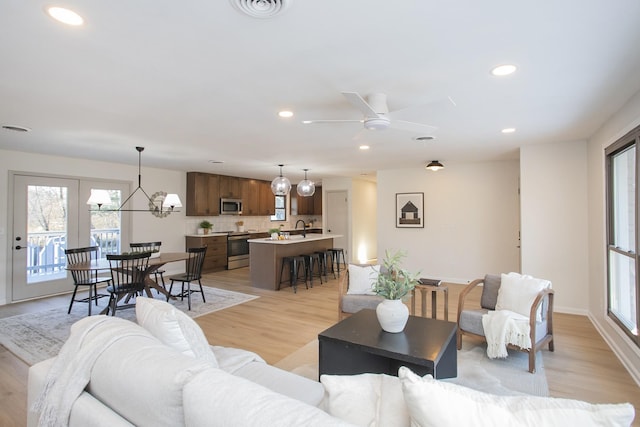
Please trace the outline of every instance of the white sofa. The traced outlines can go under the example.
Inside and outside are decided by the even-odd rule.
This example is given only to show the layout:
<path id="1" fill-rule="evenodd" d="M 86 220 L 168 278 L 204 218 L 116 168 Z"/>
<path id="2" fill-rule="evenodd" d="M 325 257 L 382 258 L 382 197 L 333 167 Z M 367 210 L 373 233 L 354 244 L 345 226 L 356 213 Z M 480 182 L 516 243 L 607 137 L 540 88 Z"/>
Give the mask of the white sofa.
<path id="1" fill-rule="evenodd" d="M 81 320 L 72 327 L 72 337 L 84 334 L 81 344 L 69 351 L 63 347 L 59 356 L 36 364 L 29 369 L 27 426 L 37 426 L 41 411 L 32 409 L 45 386 L 49 372 L 54 370 L 57 378 L 77 377 L 88 350 L 95 344 L 101 347 L 87 372 L 88 386 L 81 386 L 78 398 L 73 400 L 68 419 L 68 426 L 190 426 L 290 425 L 331 426 L 349 425 L 317 408 L 323 398 L 324 388 L 320 383 L 268 365 L 256 354 L 237 349 L 209 346 L 196 324 L 184 314 L 169 308 L 161 314 L 145 315 L 139 310 L 140 302 L 136 306 L 138 321 L 147 318 L 151 331 L 138 324 L 114 317 L 95 316 Z M 73 395 L 73 387 L 57 382 L 51 390 L 52 395 Z M 203 357 L 200 339 L 204 340 L 209 354 Z M 149 300 L 148 305 L 172 307 L 165 303 Z M 70 359 L 56 365 L 62 357 Z M 58 398 L 53 403 L 60 405 L 62 399 Z M 164 329 L 164 333 L 159 333 L 155 329 Z"/>
<path id="2" fill-rule="evenodd" d="M 629 426 L 635 416 L 632 405 L 593 405 L 571 400 L 521 396 L 495 396 L 425 377 L 421 378 L 402 367 L 398 377 L 374 374 L 346 376 L 323 376 L 321 384 L 268 365 L 255 354 L 237 349 L 209 346 L 203 333 L 194 321 L 164 302 L 139 298 L 136 309 L 139 325 L 119 318 L 100 316 L 87 317 L 73 325 L 69 339 L 57 357 L 33 365 L 29 370 L 28 389 L 28 427 L 36 427 L 42 414 L 55 416 L 45 425 L 92 426 L 193 426 L 340 426 L 355 425 L 400 427 L 414 425 L 460 426 L 467 425 L 514 426 L 560 426 L 574 425 Z M 45 387 L 47 399 L 38 399 Z"/>

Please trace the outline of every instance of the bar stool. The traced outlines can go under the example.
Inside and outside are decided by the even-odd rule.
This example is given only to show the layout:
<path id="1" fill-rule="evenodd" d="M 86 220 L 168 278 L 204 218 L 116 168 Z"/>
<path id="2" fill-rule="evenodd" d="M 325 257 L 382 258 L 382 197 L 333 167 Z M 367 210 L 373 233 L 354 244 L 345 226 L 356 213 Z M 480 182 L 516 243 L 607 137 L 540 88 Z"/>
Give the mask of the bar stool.
<path id="1" fill-rule="evenodd" d="M 302 277 L 304 281 L 306 287 L 308 290 L 307 279 L 307 268 L 306 264 L 305 257 L 300 255 L 301 256 L 287 256 L 282 258 L 280 274 L 280 281 L 278 285 L 278 290 L 280 290 L 280 284 L 284 282 L 282 280 L 285 264 L 288 265 L 289 271 L 289 283 L 293 288 L 295 294 L 297 291 L 297 280 L 301 278 L 300 275 L 300 271 L 302 271 Z"/>
<path id="2" fill-rule="evenodd" d="M 325 279 L 325 282 L 328 282 L 329 263 L 331 263 L 331 271 L 335 279 L 337 278 L 335 272 L 333 261 L 332 253 L 328 250 L 324 250 L 320 251 L 316 251 L 320 258 L 320 262 Z"/>
<path id="3" fill-rule="evenodd" d="M 320 284 L 322 284 L 322 268 L 321 264 L 320 255 L 314 252 L 315 253 L 305 254 L 301 255 L 305 258 L 305 264 L 307 271 L 307 275 L 312 289 L 313 287 L 313 278 L 315 274 L 320 280 Z M 314 268 L 318 272 L 314 274 Z"/>
<path id="4" fill-rule="evenodd" d="M 346 269 L 346 265 L 347 265 L 343 248 L 332 248 L 328 249 L 332 254 L 332 263 L 337 266 L 337 272 L 338 278 L 340 275 L 340 256 L 342 256 L 343 265 L 344 265 Z"/>

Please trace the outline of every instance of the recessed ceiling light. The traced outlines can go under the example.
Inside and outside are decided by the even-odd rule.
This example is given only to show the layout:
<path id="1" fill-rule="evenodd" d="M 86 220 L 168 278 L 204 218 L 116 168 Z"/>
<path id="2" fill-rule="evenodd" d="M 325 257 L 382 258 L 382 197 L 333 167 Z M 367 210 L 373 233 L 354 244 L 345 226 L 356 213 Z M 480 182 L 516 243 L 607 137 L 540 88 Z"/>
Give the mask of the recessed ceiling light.
<path id="1" fill-rule="evenodd" d="M 310 124 L 313 122 L 309 120 L 305 120 L 301 122 L 304 124 Z"/>
<path id="2" fill-rule="evenodd" d="M 48 7 L 46 10 L 47 14 L 54 19 L 62 23 L 73 26 L 78 26 L 83 25 L 84 19 L 74 11 L 65 8 L 59 7 Z"/>
<path id="3" fill-rule="evenodd" d="M 419 141 L 428 141 L 433 140 L 436 138 L 432 136 L 418 136 L 420 137 L 415 137 L 414 140 Z"/>
<path id="4" fill-rule="evenodd" d="M 284 110 L 279 112 L 278 115 L 283 118 L 289 118 L 293 116 L 293 112 L 292 111 Z"/>
<path id="5" fill-rule="evenodd" d="M 13 125 L 3 125 L 2 128 L 8 130 L 19 132 L 28 132 L 31 130 L 30 129 L 25 127 Z"/>
<path id="6" fill-rule="evenodd" d="M 504 64 L 506 65 L 501 65 L 496 67 L 491 70 L 491 74 L 495 76 L 504 76 L 509 75 L 515 72 L 517 68 L 515 65 L 509 64 Z"/>
<path id="7" fill-rule="evenodd" d="M 213 160 L 209 160 L 209 163 L 216 164 L 223 164 L 224 162 L 225 161 Z"/>
<path id="8" fill-rule="evenodd" d="M 368 145 L 360 145 L 359 148 L 361 150 L 366 150 L 370 149 L 370 146 Z"/>
<path id="9" fill-rule="evenodd" d="M 505 128 L 501 130 L 501 132 L 506 134 L 511 133 L 513 133 L 517 130 L 514 128 Z"/>

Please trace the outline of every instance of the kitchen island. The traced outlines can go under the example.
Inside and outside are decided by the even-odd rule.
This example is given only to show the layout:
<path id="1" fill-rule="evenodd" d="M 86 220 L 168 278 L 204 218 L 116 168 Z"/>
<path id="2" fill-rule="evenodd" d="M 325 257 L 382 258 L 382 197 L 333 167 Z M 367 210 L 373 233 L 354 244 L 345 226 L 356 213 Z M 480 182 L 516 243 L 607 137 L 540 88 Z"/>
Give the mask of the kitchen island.
<path id="1" fill-rule="evenodd" d="M 329 249 L 333 247 L 333 239 L 342 236 L 333 234 L 307 234 L 305 238 L 300 235 L 296 235 L 287 240 L 271 240 L 271 238 L 266 238 L 252 239 L 248 240 L 250 249 L 250 275 L 252 286 L 272 290 L 278 290 L 281 279 L 280 274 L 281 265 L 283 257 L 300 255 L 312 253 L 318 251 Z M 283 275 L 283 279 L 288 282 L 289 276 L 289 271 L 285 268 Z M 283 288 L 289 285 L 283 282 Z"/>

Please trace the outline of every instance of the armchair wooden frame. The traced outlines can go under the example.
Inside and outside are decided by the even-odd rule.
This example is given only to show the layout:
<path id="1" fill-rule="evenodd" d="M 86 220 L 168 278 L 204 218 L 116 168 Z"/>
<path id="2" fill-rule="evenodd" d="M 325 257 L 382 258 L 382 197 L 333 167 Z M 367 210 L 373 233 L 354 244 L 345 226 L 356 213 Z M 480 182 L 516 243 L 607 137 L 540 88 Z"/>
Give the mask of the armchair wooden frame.
<path id="1" fill-rule="evenodd" d="M 553 314 L 554 292 L 551 288 L 540 291 L 532 304 L 529 315 L 530 329 L 530 337 L 532 345 L 531 349 L 525 349 L 512 345 L 508 345 L 509 348 L 528 353 L 529 367 L 529 372 L 535 373 L 535 353 L 548 344 L 549 351 L 554 351 L 553 324 Z M 460 350 L 462 346 L 462 336 L 466 335 L 481 339 L 486 341 L 485 336 L 480 335 L 464 330 L 460 327 L 460 318 L 462 313 L 465 308 L 465 299 L 470 292 L 479 285 L 484 283 L 484 279 L 476 279 L 467 285 L 461 292 L 459 296 L 457 315 L 457 349 Z M 536 337 L 536 314 L 543 301 L 548 298 L 548 303 L 542 316 L 547 320 L 546 334 L 541 338 Z"/>

